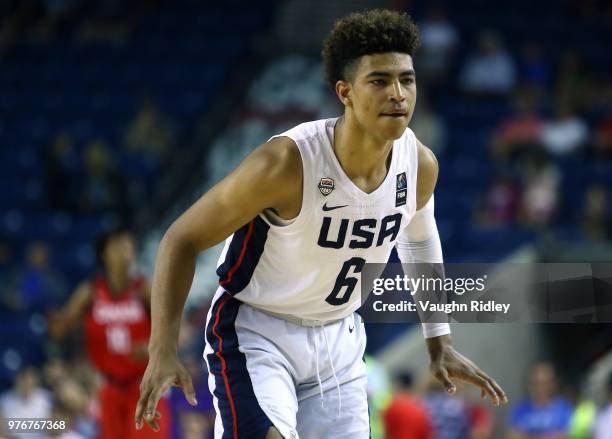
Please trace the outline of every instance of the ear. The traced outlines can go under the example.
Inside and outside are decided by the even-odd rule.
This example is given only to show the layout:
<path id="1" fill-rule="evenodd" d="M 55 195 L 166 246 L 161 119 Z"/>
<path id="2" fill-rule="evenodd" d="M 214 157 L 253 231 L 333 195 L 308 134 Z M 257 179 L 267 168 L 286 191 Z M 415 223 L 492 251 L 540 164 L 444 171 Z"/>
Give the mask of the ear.
<path id="1" fill-rule="evenodd" d="M 351 97 L 352 93 L 352 87 L 350 82 L 342 80 L 338 80 L 336 84 L 335 90 L 338 97 L 342 103 L 346 107 L 352 107 L 352 101 Z"/>

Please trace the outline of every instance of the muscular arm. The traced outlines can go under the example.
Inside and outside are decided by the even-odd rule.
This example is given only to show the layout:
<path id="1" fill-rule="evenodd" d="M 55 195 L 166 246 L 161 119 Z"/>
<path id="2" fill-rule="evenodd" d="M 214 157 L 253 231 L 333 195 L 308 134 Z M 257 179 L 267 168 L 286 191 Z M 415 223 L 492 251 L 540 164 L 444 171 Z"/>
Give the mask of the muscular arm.
<path id="1" fill-rule="evenodd" d="M 52 337 L 57 338 L 63 337 L 81 321 L 87 308 L 91 304 L 92 294 L 91 284 L 86 281 L 79 285 L 65 306 L 59 311 L 50 315 L 49 320 L 49 330 Z"/>
<path id="2" fill-rule="evenodd" d="M 282 216 L 291 217 L 297 214 L 301 206 L 302 176 L 301 159 L 296 145 L 290 138 L 280 137 L 258 147 L 230 174 L 207 192 L 172 224 L 161 241 L 156 259 L 151 298 L 152 331 L 149 351 L 152 356 L 160 351 L 176 353 L 181 315 L 194 274 L 196 257 L 203 250 L 218 244 L 266 208 L 273 208 Z"/>
<path id="3" fill-rule="evenodd" d="M 302 191 L 302 171 L 301 158 L 296 144 L 289 138 L 279 137 L 258 147 L 231 173 L 207 192 L 172 224 L 161 241 L 156 259 L 151 295 L 151 315 L 152 327 L 149 345 L 149 362 L 141 383 L 140 395 L 135 414 L 136 427 L 141 429 L 143 418 L 153 430 L 158 431 L 156 407 L 161 396 L 172 385 L 180 386 L 191 405 L 197 405 L 191 377 L 178 358 L 178 340 L 182 311 L 194 276 L 196 256 L 202 251 L 220 242 L 254 218 L 258 213 L 267 208 L 273 208 L 281 217 L 291 218 L 298 214 L 301 207 Z"/>

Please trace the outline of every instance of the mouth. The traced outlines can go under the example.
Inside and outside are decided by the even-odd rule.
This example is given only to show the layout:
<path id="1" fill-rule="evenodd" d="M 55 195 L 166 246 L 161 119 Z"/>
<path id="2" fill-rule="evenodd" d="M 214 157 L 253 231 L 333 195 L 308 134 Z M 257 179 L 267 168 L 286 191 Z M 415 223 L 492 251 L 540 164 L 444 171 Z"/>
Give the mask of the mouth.
<path id="1" fill-rule="evenodd" d="M 397 118 L 403 118 L 407 116 L 407 114 L 406 112 L 398 111 L 394 111 L 396 112 L 382 113 L 381 112 L 381 116 Z"/>

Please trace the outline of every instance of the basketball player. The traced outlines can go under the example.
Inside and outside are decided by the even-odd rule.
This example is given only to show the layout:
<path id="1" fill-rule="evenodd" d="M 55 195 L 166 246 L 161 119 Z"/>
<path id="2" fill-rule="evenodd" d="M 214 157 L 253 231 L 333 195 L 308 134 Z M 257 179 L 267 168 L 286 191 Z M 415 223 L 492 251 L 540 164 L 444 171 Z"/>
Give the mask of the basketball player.
<path id="1" fill-rule="evenodd" d="M 120 229 L 102 236 L 98 244 L 98 255 L 104 269 L 101 275 L 80 285 L 64 308 L 51 318 L 50 327 L 52 335 L 60 337 L 80 323 L 84 323 L 86 349 L 93 366 L 103 375 L 103 385 L 100 391 L 100 438 L 107 439 L 124 438 L 169 437 L 169 415 L 161 419 L 163 435 L 155 435 L 150 431 L 134 429 L 133 415 L 139 395 L 139 385 L 147 364 L 147 345 L 150 334 L 150 287 L 148 281 L 142 276 L 135 277 L 130 274 L 130 268 L 135 258 L 133 236 L 126 230 Z M 158 408 L 160 412 L 169 413 L 166 400 L 162 399 Z"/>
<path id="2" fill-rule="evenodd" d="M 181 313 L 193 278 L 196 256 L 202 251 L 227 238 L 217 269 L 220 280 L 208 318 L 205 354 L 217 414 L 215 438 L 369 438 L 364 356 L 365 336 L 361 317 L 354 312 L 360 307 L 359 274 L 366 262 L 386 262 L 395 244 L 403 261 L 441 262 L 442 254 L 433 212 L 438 167 L 434 154 L 417 140 L 408 126 L 415 105 L 416 87 L 412 55 L 418 44 L 418 27 L 404 14 L 378 10 L 351 15 L 337 22 L 325 43 L 323 55 L 328 77 L 345 109 L 343 117 L 305 123 L 279 135 L 254 150 L 233 172 L 223 179 L 174 222 L 162 240 L 157 257 L 152 294 L 152 329 L 148 363 L 134 420 L 140 428 L 144 419 L 156 431 L 155 407 L 159 398 L 172 384 L 180 386 L 191 403 L 196 404 L 191 379 L 176 355 Z M 448 324 L 428 324 L 423 327 L 433 372 L 450 394 L 456 390 L 453 378 L 477 385 L 496 405 L 507 400 L 498 384 L 452 347 Z"/>

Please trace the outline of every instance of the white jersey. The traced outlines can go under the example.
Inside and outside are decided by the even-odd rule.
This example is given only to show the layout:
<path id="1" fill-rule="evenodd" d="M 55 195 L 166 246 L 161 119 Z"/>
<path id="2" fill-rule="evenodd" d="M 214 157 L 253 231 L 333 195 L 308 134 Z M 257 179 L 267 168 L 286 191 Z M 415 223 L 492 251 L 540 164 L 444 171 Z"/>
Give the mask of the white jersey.
<path id="1" fill-rule="evenodd" d="M 416 189 L 418 162 L 416 138 L 409 128 L 394 142 L 391 161 L 386 178 L 378 188 L 370 193 L 365 193 L 354 184 L 344 172 L 333 150 L 334 127 L 338 118 L 303 123 L 275 137 L 284 136 L 291 138 L 298 145 L 303 167 L 303 195 L 301 211 L 294 220 L 284 221 L 268 210 L 263 212 L 228 238 L 218 262 L 219 288 L 217 294 L 227 291 L 241 301 L 268 312 L 291 315 L 302 319 L 328 321 L 345 318 L 361 306 L 360 275 L 365 263 L 386 263 L 399 235 L 409 223 L 416 210 Z"/>

